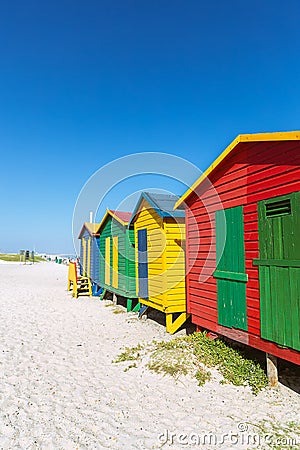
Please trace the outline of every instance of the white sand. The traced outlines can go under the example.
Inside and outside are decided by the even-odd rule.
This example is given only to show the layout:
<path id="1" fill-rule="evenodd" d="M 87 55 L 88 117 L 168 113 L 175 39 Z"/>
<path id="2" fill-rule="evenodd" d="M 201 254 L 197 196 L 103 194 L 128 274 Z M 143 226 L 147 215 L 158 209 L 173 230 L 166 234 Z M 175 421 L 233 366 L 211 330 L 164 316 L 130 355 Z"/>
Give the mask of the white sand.
<path id="1" fill-rule="evenodd" d="M 196 381 L 186 376 L 179 381 L 150 372 L 143 363 L 124 373 L 124 369 L 129 363 L 113 364 L 113 360 L 124 346 L 132 346 L 140 342 L 149 342 L 154 339 L 170 339 L 162 326 L 150 320 L 138 321 L 133 314 L 113 314 L 112 308 L 106 307 L 104 302 L 85 297 L 75 301 L 66 290 L 67 267 L 51 263 L 41 263 L 33 266 L 16 264 L 1 265 L 0 272 L 0 436 L 0 449 L 123 449 L 240 448 L 257 448 L 255 445 L 243 445 L 241 440 L 235 445 L 228 441 L 224 444 L 195 446 L 185 445 L 185 437 L 180 438 L 179 433 L 187 433 L 187 439 L 196 439 L 191 433 L 235 433 L 248 422 L 257 423 L 264 419 L 283 423 L 299 420 L 300 402 L 298 393 L 282 386 L 278 391 L 269 389 L 254 397 L 248 388 L 239 388 L 229 385 L 221 386 L 216 379 L 199 388 Z M 166 431 L 177 433 L 172 445 L 163 437 L 158 436 Z"/>

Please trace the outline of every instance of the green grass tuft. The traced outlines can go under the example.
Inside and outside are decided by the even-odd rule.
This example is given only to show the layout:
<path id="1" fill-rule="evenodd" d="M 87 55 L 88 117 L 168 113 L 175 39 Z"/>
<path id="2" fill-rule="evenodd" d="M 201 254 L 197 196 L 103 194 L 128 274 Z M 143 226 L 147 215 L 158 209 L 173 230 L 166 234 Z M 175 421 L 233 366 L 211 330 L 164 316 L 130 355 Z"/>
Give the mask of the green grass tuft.
<path id="1" fill-rule="evenodd" d="M 119 314 L 124 313 L 127 311 L 120 309 L 114 309 L 113 312 L 115 314 Z"/>
<path id="2" fill-rule="evenodd" d="M 191 360 L 190 353 L 185 348 L 181 347 L 174 347 L 167 345 L 170 343 L 166 343 L 166 347 L 159 344 L 157 349 L 152 352 L 151 356 L 150 361 L 147 365 L 149 369 L 161 374 L 173 376 L 173 377 L 177 378 L 181 375 L 186 375 L 190 372 L 194 370 L 195 366 L 193 361 Z"/>
<path id="3" fill-rule="evenodd" d="M 268 379 L 263 369 L 260 364 L 250 359 L 244 358 L 239 351 L 227 345 L 221 340 L 211 340 L 207 338 L 206 333 L 196 333 L 186 338 L 193 343 L 194 349 L 194 353 L 201 362 L 208 367 L 216 367 L 224 377 L 225 380 L 237 386 L 250 386 L 254 394 L 256 394 L 262 389 L 268 385 Z"/>
<path id="4" fill-rule="evenodd" d="M 195 374 L 195 378 L 197 379 L 198 383 L 199 386 L 203 386 L 207 381 L 210 381 L 211 377 L 211 373 L 207 370 L 201 367 L 200 367 Z"/>
<path id="5" fill-rule="evenodd" d="M 141 354 L 140 353 L 143 347 L 140 344 L 135 347 L 129 348 L 131 347 L 125 347 L 125 350 L 120 354 L 117 357 L 113 362 L 116 363 L 128 361 L 131 361 L 140 359 Z"/>
<path id="6" fill-rule="evenodd" d="M 251 424 L 255 431 L 261 438 L 263 443 L 266 437 L 268 438 L 268 448 L 272 448 L 273 450 L 290 449 L 294 449 L 299 448 L 300 436 L 300 422 L 288 422 L 283 424 L 273 421 L 263 420 L 255 424 Z"/>

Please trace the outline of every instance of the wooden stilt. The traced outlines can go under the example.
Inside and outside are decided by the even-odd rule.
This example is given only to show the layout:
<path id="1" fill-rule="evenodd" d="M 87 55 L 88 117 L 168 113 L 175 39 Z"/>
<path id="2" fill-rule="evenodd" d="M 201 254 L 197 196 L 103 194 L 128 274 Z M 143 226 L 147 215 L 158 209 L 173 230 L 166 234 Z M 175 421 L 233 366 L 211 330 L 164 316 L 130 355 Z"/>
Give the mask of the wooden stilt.
<path id="1" fill-rule="evenodd" d="M 138 302 L 134 308 L 131 310 L 134 312 L 138 312 L 139 311 L 141 306 L 139 302 Z"/>
<path id="2" fill-rule="evenodd" d="M 127 302 L 127 312 L 135 312 L 139 311 L 140 307 L 140 303 L 139 302 L 134 306 L 133 306 L 135 302 L 134 301 L 133 299 L 129 299 L 128 297 Z"/>
<path id="3" fill-rule="evenodd" d="M 173 323 L 173 314 L 171 313 L 166 313 L 166 331 L 171 334 L 173 334 L 182 326 L 189 316 L 189 314 L 185 313 L 181 313 L 175 320 Z"/>
<path id="4" fill-rule="evenodd" d="M 132 309 L 132 299 L 129 299 L 128 297 L 127 302 L 127 312 L 130 312 Z"/>
<path id="5" fill-rule="evenodd" d="M 142 317 L 147 318 L 147 311 L 149 307 L 145 305 L 139 303 L 140 307 L 138 314 L 138 318 L 141 319 Z"/>
<path id="6" fill-rule="evenodd" d="M 278 385 L 278 377 L 277 362 L 277 358 L 274 356 L 267 353 L 266 352 L 267 366 L 267 374 L 269 381 L 269 385 L 272 387 L 277 387 Z"/>

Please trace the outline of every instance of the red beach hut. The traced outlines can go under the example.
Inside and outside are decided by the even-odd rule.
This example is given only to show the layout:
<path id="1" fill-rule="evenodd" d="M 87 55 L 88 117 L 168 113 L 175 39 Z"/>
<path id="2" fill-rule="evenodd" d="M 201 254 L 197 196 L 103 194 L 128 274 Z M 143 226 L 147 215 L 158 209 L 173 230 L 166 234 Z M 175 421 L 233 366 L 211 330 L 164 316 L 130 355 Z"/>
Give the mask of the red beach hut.
<path id="1" fill-rule="evenodd" d="M 206 171 L 176 203 L 175 208 L 185 204 L 186 212 L 187 312 L 191 314 L 192 321 L 200 329 L 205 329 L 251 346 L 267 353 L 268 363 L 276 372 L 276 356 L 300 365 L 300 336 L 299 332 L 300 314 L 300 131 L 292 132 L 251 134 L 239 135 Z"/>

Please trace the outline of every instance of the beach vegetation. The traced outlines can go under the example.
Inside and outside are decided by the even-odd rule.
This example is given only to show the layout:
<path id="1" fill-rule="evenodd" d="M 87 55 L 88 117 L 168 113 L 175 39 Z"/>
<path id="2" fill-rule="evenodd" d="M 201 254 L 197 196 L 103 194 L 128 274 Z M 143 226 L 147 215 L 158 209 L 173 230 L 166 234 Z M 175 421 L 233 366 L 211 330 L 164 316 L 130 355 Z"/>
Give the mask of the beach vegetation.
<path id="1" fill-rule="evenodd" d="M 267 420 L 263 420 L 257 423 L 251 423 L 249 424 L 260 437 L 262 442 L 268 440 L 268 443 L 272 449 L 277 450 L 281 450 L 282 448 L 289 449 L 295 449 L 300 447 L 298 447 L 300 440 L 300 422 L 291 422 L 281 423 L 274 421 Z"/>
<path id="2" fill-rule="evenodd" d="M 207 381 L 210 381 L 211 377 L 211 372 L 206 369 L 203 367 L 199 367 L 195 374 L 195 377 L 197 381 L 199 386 L 203 386 Z"/>
<path id="3" fill-rule="evenodd" d="M 182 375 L 186 375 L 191 372 L 194 368 L 194 361 L 190 357 L 190 352 L 182 346 L 174 347 L 168 345 L 166 349 L 163 345 L 159 345 L 151 354 L 150 360 L 147 365 L 150 370 L 160 373 L 164 375 L 169 375 L 178 378 Z"/>
<path id="4" fill-rule="evenodd" d="M 11 262 L 20 262 L 20 257 L 21 259 L 21 262 L 24 262 L 24 256 L 20 256 L 20 254 L 5 254 L 1 253 L 0 255 L 0 259 L 4 261 Z M 39 256 L 35 255 L 34 258 L 34 262 L 40 262 L 45 261 L 45 259 Z M 31 254 L 30 257 L 28 261 L 31 262 Z"/>
<path id="5" fill-rule="evenodd" d="M 119 314 L 127 312 L 126 311 L 122 309 L 118 308 L 116 309 L 114 309 L 113 312 L 115 314 Z"/>
<path id="6" fill-rule="evenodd" d="M 143 348 L 144 347 L 140 344 L 136 345 L 138 346 L 132 347 L 125 347 L 124 351 L 118 355 L 116 359 L 112 362 L 117 363 L 121 362 L 130 361 L 139 360 L 141 356 L 141 351 Z"/>
<path id="7" fill-rule="evenodd" d="M 268 378 L 262 366 L 255 360 L 246 358 L 239 349 L 234 348 L 220 339 L 212 340 L 208 338 L 205 332 L 203 333 L 195 333 L 184 338 L 193 343 L 193 353 L 201 363 L 208 367 L 216 367 L 223 376 L 226 383 L 227 381 L 237 386 L 249 386 L 254 394 L 256 394 L 268 385 Z"/>
<path id="8" fill-rule="evenodd" d="M 152 371 L 177 378 L 190 374 L 196 378 L 200 387 L 211 379 L 211 375 L 210 368 L 215 368 L 224 376 L 220 384 L 226 384 L 230 383 L 236 386 L 249 386 L 254 394 L 256 394 L 268 385 L 268 381 L 267 376 L 262 366 L 256 360 L 246 358 L 240 350 L 233 347 L 220 339 L 211 340 L 205 332 L 199 333 L 177 338 L 164 342 L 153 341 L 152 343 L 145 347 L 140 346 L 131 348 L 126 347 L 125 351 L 121 353 L 114 362 L 128 361 L 133 359 L 137 360 L 147 353 L 149 360 L 147 367 Z"/>

